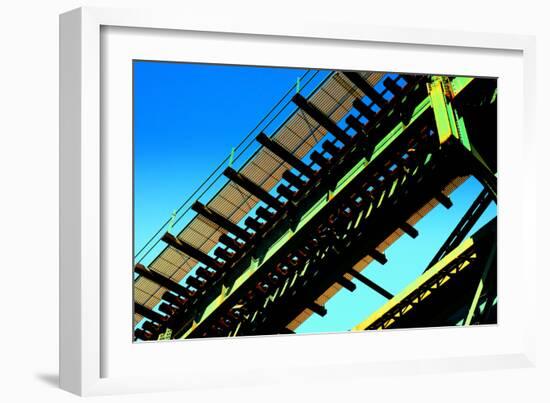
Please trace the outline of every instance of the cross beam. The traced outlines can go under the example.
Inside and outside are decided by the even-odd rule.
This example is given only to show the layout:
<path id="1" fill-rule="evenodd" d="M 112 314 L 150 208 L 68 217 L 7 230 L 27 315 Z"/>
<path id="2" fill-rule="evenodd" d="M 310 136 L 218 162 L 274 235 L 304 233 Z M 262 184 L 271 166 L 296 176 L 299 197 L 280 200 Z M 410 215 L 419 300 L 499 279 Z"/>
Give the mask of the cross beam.
<path id="1" fill-rule="evenodd" d="M 229 167 L 224 170 L 223 174 L 229 179 L 256 197 L 272 207 L 276 209 L 280 209 L 283 205 L 280 201 L 258 185 L 253 182 L 252 181 L 236 171 L 233 168 Z"/>
<path id="2" fill-rule="evenodd" d="M 315 313 L 322 317 L 323 317 L 327 314 L 327 310 L 325 307 L 314 302 L 310 303 L 307 307 L 308 308 Z"/>
<path id="3" fill-rule="evenodd" d="M 331 133 L 340 141 L 345 144 L 349 143 L 351 139 L 349 135 L 344 132 L 334 121 L 327 116 L 314 105 L 302 96 L 302 95 L 298 93 L 293 96 L 292 100 L 296 105 L 317 122 L 324 128 Z"/>
<path id="4" fill-rule="evenodd" d="M 135 313 L 136 313 L 149 319 L 160 324 L 165 323 L 168 319 L 168 317 L 160 314 L 140 304 L 136 303 L 134 303 L 134 307 Z"/>
<path id="5" fill-rule="evenodd" d="M 269 138 L 266 134 L 262 132 L 255 138 L 259 143 L 266 148 L 283 160 L 295 168 L 303 174 L 311 178 L 315 175 L 315 171 L 285 148 L 276 142 Z"/>
<path id="6" fill-rule="evenodd" d="M 191 207 L 194 211 L 216 224 L 230 232 L 240 238 L 244 240 L 248 240 L 251 238 L 251 234 L 231 221 L 227 218 L 216 212 L 198 201 L 196 201 Z"/>
<path id="7" fill-rule="evenodd" d="M 174 248 L 184 253 L 190 257 L 214 269 L 222 267 L 223 265 L 215 259 L 201 251 L 175 237 L 175 236 L 167 232 L 163 235 L 162 240 Z"/>
<path id="8" fill-rule="evenodd" d="M 344 277 L 342 277 L 337 280 L 338 285 L 339 284 L 345 288 L 349 291 L 352 292 L 356 289 L 356 285 L 351 281 L 348 279 Z"/>
<path id="9" fill-rule="evenodd" d="M 360 281 L 364 284 L 372 289 L 379 294 L 388 299 L 391 299 L 395 296 L 377 284 L 366 277 L 358 271 L 352 268 L 351 267 L 348 271 L 349 275 L 350 274 L 355 278 Z"/>
<path id="10" fill-rule="evenodd" d="M 136 264 L 134 270 L 138 274 L 182 296 L 189 296 L 189 291 L 185 287 L 174 281 L 154 271 L 148 269 L 144 266 L 140 264 Z"/>
<path id="11" fill-rule="evenodd" d="M 368 97 L 375 103 L 380 107 L 384 106 L 388 101 L 380 94 L 365 80 L 358 73 L 354 72 L 343 72 L 344 75 L 355 85 Z"/>

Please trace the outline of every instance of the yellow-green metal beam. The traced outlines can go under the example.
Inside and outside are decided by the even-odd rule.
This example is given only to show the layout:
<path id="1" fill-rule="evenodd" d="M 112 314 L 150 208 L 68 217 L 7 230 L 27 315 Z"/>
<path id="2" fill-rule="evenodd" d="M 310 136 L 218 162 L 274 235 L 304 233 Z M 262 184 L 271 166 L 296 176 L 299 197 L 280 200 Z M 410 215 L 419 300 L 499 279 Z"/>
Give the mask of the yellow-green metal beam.
<path id="1" fill-rule="evenodd" d="M 353 331 L 361 331 L 367 329 L 382 329 L 393 323 L 396 319 L 390 319 L 384 323 L 377 323 L 389 312 L 400 305 L 403 305 L 402 314 L 413 308 L 413 304 L 404 301 L 408 298 L 425 284 L 430 282 L 451 265 L 456 264 L 457 260 L 465 256 L 475 257 L 474 238 L 468 238 L 457 247 L 406 287 L 402 291 L 363 321 L 351 329 Z M 471 267 L 471 262 L 465 259 L 462 263 L 457 265 L 457 271 L 461 271 Z M 431 293 L 429 290 L 417 296 L 417 303 L 429 297 Z M 450 277 L 443 277 L 438 284 L 440 286 L 449 281 Z"/>

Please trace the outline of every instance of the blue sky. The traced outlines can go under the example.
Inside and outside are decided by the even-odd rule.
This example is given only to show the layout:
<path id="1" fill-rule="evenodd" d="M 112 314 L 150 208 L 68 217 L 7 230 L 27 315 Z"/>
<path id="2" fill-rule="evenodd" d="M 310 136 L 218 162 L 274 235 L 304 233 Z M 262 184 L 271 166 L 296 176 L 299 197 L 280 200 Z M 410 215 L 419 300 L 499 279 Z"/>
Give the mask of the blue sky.
<path id="1" fill-rule="evenodd" d="M 292 88 L 300 77 L 301 92 L 306 96 L 327 76 L 328 72 L 297 69 L 210 65 L 135 61 L 134 66 L 134 202 L 135 238 L 134 251 L 139 261 L 147 265 L 165 245 L 155 241 L 146 244 L 157 231 L 211 174 L 230 154 L 284 95 L 285 103 L 294 92 Z M 420 235 L 414 240 L 404 236 L 387 251 L 388 263 L 383 266 L 374 262 L 362 273 L 395 294 L 423 271 L 443 241 L 481 190 L 479 183 L 473 179 L 468 181 L 451 195 L 454 206 L 448 211 L 440 205 L 416 225 Z M 360 282 L 353 293 L 343 289 L 326 304 L 328 313 L 324 318 L 314 315 L 297 329 L 297 333 L 348 330 L 386 301 Z M 269 116 L 280 113 L 264 130 L 269 135 L 295 108 L 284 103 Z M 247 142 L 253 142 L 256 130 L 248 141 L 236 150 L 235 168 L 239 167 L 254 151 L 256 144 L 246 149 Z M 187 204 L 174 216 L 172 233 L 177 233 L 194 214 L 186 211 Z M 200 198 L 205 203 L 225 181 L 222 177 Z M 496 215 L 496 206 L 491 205 L 473 231 Z M 197 194 L 189 202 L 197 200 Z"/>

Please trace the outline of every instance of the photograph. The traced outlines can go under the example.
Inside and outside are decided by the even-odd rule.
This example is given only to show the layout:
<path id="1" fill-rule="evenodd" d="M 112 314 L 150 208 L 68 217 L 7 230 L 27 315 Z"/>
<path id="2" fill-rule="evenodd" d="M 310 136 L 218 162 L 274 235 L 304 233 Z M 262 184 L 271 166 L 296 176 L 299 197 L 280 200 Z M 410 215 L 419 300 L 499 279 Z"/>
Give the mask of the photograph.
<path id="1" fill-rule="evenodd" d="M 201 338 L 284 335 L 498 324 L 497 259 L 497 77 L 449 76 L 422 72 L 349 71 L 290 67 L 213 64 L 134 59 L 132 63 L 133 161 L 133 267 L 128 267 L 128 281 L 133 281 L 133 339 L 135 343 Z"/>

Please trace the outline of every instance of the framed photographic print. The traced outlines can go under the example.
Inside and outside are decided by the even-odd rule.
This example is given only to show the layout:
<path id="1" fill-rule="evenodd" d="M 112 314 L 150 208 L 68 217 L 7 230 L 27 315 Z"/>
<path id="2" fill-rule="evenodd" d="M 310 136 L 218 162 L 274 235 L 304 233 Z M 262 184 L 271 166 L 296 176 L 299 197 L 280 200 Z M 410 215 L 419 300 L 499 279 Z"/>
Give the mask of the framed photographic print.
<path id="1" fill-rule="evenodd" d="M 271 379 L 290 380 L 297 374 L 308 377 L 362 375 L 399 368 L 468 369 L 528 366 L 533 358 L 532 330 L 525 318 L 534 290 L 531 274 L 536 268 L 525 242 L 517 242 L 535 226 L 530 197 L 517 189 L 528 187 L 531 109 L 527 107 L 534 87 L 532 38 L 517 36 L 372 28 L 351 24 L 289 24 L 267 26 L 244 20 L 238 29 L 219 20 L 180 19 L 164 13 L 81 8 L 61 16 L 61 387 L 79 394 L 93 394 L 253 384 Z M 156 368 L 154 375 L 144 376 L 146 368 Z"/>
<path id="2" fill-rule="evenodd" d="M 497 323 L 496 211 L 497 79 L 376 72 L 363 72 L 161 62 L 134 60 L 134 265 L 135 341 L 152 341 L 188 338 L 279 334 Z M 185 198 L 169 217 L 170 202 L 182 194 Z M 244 137 L 238 135 L 249 127 L 255 128 Z M 282 93 L 274 108 L 270 104 Z M 404 234 L 415 241 L 401 239 Z M 150 232 L 144 229 L 152 221 Z"/>

